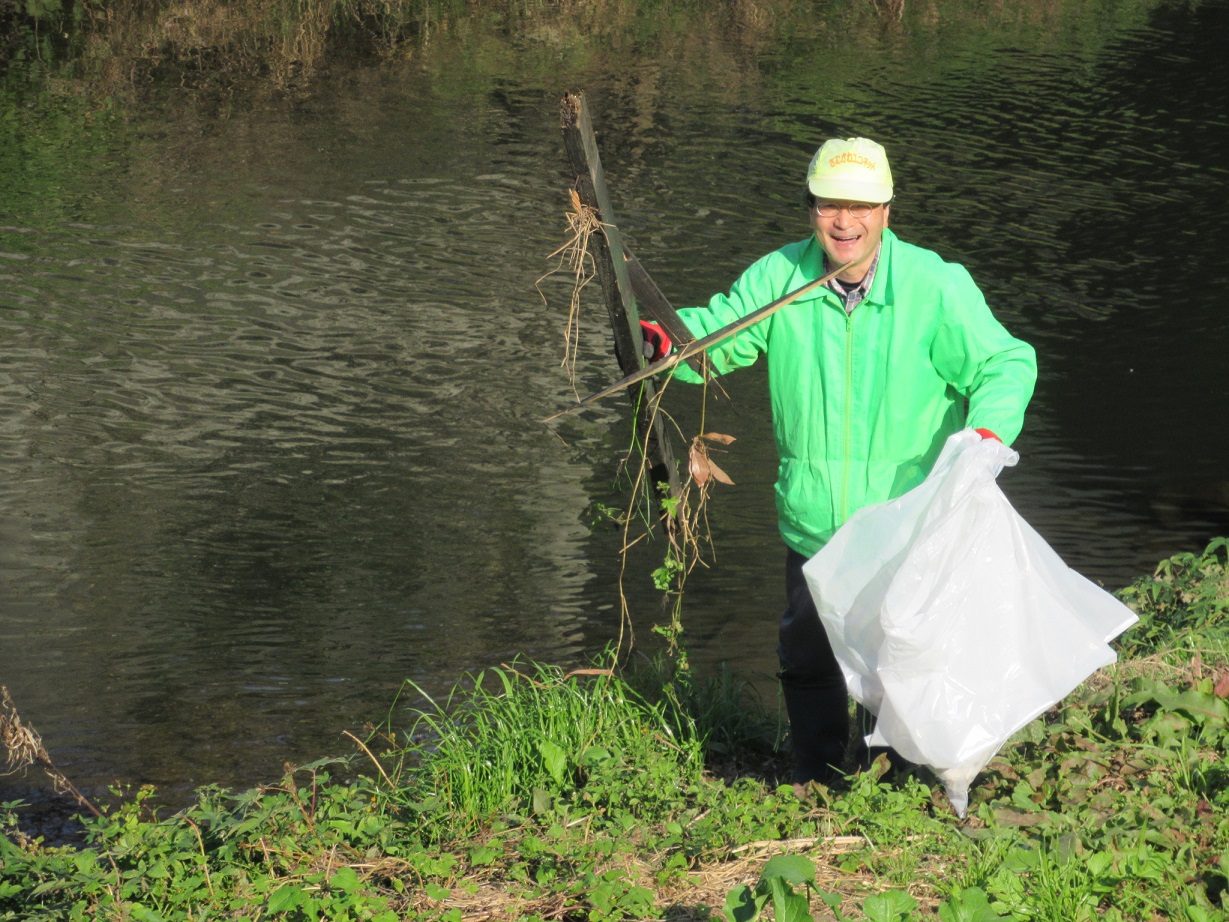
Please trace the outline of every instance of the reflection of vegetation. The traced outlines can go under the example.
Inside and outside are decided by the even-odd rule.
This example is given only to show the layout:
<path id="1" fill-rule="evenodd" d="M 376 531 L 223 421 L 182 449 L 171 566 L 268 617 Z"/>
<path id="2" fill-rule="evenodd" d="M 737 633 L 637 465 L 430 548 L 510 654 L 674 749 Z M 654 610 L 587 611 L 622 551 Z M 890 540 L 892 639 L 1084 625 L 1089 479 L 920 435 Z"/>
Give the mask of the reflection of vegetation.
<path id="1" fill-rule="evenodd" d="M 440 36 L 494 32 L 506 39 L 559 50 L 565 56 L 583 48 L 634 56 L 653 46 L 688 45 L 694 48 L 736 47 L 755 55 L 795 40 L 833 45 L 914 36 L 948 26 L 966 36 L 988 27 L 1017 27 L 1041 34 L 1074 33 L 1094 38 L 1151 0 L 1122 4 L 1112 17 L 1094 0 L 1002 0 L 988 5 L 977 0 L 835 0 L 821 9 L 804 0 L 497 0 L 255 0 L 246 4 L 227 0 L 117 0 L 0 0 L 0 66 L 32 62 L 70 64 L 75 75 L 120 96 L 157 78 L 174 78 L 182 84 L 257 79 L 281 87 L 304 84 L 323 66 L 341 59 L 412 57 Z M 724 83 L 738 74 L 720 61 L 712 73 Z"/>
<path id="2" fill-rule="evenodd" d="M 87 177 L 99 178 L 109 171 L 117 121 L 108 107 L 91 105 L 81 98 L 56 92 L 51 87 L 34 85 L 0 93 L 0 211 L 24 216 L 28 220 L 39 214 L 46 219 L 30 221 L 45 227 L 59 220 L 73 220 L 83 197 L 89 197 Z M 6 245 L 24 251 L 29 247 L 6 234 Z"/>
<path id="3" fill-rule="evenodd" d="M 162 186 L 167 171 L 190 172 L 222 124 L 239 122 L 233 115 L 260 111 L 243 143 L 262 146 L 269 126 L 293 122 L 293 103 L 323 87 L 330 71 L 343 72 L 354 92 L 382 92 L 381 79 L 406 86 L 413 80 L 438 100 L 472 100 L 503 92 L 511 80 L 521 87 L 617 86 L 606 96 L 611 118 L 628 126 L 607 144 L 653 144 L 668 112 L 695 91 L 717 104 L 740 110 L 759 97 L 817 100 L 817 110 L 834 123 L 858 124 L 855 113 L 879 109 L 864 69 L 867 60 L 893 59 L 929 81 L 946 77 L 954 59 L 997 82 L 996 56 L 978 50 L 1062 45 L 1064 51 L 1099 48 L 1126 24 L 1134 24 L 1159 0 L 1123 0 L 1108 13 L 1094 0 L 905 0 L 903 7 L 888 0 L 832 0 L 821 8 L 803 0 L 348 0 L 114 0 L 0 0 L 0 208 L 40 226 L 86 217 L 105 180 L 131 170 L 129 198 Z M 382 107 L 363 104 L 343 106 L 345 123 L 366 132 Z M 137 136 L 159 139 L 153 155 L 132 148 Z M 798 132 L 797 119 L 786 116 L 777 127 L 786 137 Z M 432 119 L 440 107 L 416 107 L 415 119 Z M 151 115 L 160 123 L 151 132 L 137 127 Z M 354 68 L 356 61 L 381 62 L 383 67 Z"/>
<path id="4" fill-rule="evenodd" d="M 64 55 L 69 52 L 71 38 L 78 34 L 83 12 L 83 4 L 67 0 L 0 0 L 0 69 L 13 62 L 48 61 Z"/>
<path id="5" fill-rule="evenodd" d="M 261 76 L 283 85 L 309 75 L 331 58 L 402 55 L 465 22 L 496 26 L 512 34 L 525 30 L 546 37 L 560 28 L 578 37 L 599 22 L 628 25 L 640 4 L 567 0 L 551 3 L 517 0 L 477 5 L 460 0 L 259 0 L 243 4 L 219 0 L 198 0 L 192 3 L 152 0 L 104 3 L 99 0 L 0 0 L 1 63 L 73 59 L 82 74 L 110 85 L 137 84 L 152 76 L 175 74 L 199 78 Z M 777 0 L 748 3 L 735 1 L 733 7 L 766 7 Z"/>

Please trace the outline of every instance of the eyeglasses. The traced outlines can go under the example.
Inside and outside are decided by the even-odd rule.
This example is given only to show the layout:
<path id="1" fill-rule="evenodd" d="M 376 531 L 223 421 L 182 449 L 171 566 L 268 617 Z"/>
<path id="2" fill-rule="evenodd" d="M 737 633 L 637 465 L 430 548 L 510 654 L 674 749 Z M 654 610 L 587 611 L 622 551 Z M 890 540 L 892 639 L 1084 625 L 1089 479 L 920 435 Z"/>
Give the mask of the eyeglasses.
<path id="1" fill-rule="evenodd" d="M 820 201 L 812 201 L 811 206 L 813 210 L 821 216 L 827 218 L 836 217 L 844 209 L 851 217 L 861 219 L 869 216 L 873 210 L 882 206 L 878 204 L 858 203 L 841 204 L 834 202 Z"/>

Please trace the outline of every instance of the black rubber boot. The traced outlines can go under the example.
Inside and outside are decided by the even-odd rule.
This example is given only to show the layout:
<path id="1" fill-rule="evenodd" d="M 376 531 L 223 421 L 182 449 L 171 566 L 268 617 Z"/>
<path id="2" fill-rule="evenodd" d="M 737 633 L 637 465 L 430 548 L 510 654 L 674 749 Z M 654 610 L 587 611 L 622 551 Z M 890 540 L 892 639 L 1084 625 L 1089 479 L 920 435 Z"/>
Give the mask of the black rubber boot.
<path id="1" fill-rule="evenodd" d="M 823 685 L 798 686 L 782 678 L 782 690 L 790 725 L 790 732 L 795 764 L 792 783 L 803 786 L 812 781 L 829 784 L 841 776 L 849 732 L 848 698 L 843 676 L 838 676 L 832 681 Z"/>

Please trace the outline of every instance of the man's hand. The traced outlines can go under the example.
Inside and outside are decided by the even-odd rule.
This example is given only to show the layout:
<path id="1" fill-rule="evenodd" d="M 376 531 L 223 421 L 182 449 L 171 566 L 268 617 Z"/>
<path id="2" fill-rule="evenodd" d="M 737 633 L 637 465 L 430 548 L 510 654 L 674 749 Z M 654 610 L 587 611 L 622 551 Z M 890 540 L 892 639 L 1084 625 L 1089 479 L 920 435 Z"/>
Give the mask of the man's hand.
<path id="1" fill-rule="evenodd" d="M 646 359 L 651 363 L 655 362 L 669 355 L 673 348 L 673 342 L 657 323 L 641 320 L 640 324 L 644 343 L 643 352 Z"/>
<path id="2" fill-rule="evenodd" d="M 974 431 L 981 436 L 983 440 L 990 439 L 1001 442 L 1001 439 L 991 430 L 984 428 L 976 428 Z"/>

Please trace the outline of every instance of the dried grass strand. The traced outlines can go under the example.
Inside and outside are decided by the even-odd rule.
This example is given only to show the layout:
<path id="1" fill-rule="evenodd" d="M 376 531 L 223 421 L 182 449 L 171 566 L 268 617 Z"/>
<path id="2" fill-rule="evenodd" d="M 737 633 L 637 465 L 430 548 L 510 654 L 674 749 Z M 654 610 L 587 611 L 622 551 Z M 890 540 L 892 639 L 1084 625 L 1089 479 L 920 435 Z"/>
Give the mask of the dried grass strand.
<path id="1" fill-rule="evenodd" d="M 565 270 L 571 273 L 573 283 L 563 337 L 564 349 L 561 365 L 566 370 L 571 387 L 579 400 L 579 393 L 576 386 L 575 364 L 579 340 L 580 300 L 582 291 L 597 274 L 593 257 L 589 250 L 589 239 L 603 228 L 596 209 L 583 203 L 575 188 L 569 190 L 571 209 L 565 214 L 570 236 L 563 245 L 549 255 L 547 259 L 557 259 L 556 265 L 536 281 L 535 285 L 544 302 L 548 302 L 539 285 L 546 279 Z"/>

